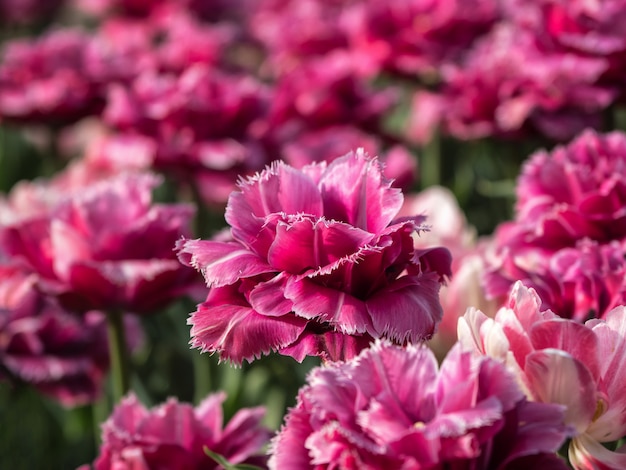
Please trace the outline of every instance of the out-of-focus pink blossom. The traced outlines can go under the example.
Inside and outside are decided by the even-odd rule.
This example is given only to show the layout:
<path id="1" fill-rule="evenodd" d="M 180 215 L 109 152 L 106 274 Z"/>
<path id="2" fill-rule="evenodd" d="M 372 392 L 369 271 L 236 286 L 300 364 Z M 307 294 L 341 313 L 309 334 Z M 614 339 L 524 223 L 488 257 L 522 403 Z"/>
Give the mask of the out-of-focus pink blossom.
<path id="1" fill-rule="evenodd" d="M 469 310 L 459 324 L 459 340 L 465 347 L 499 359 L 515 373 L 530 399 L 539 402 L 565 405 L 565 422 L 571 429 L 572 438 L 569 448 L 570 463 L 577 469 L 586 470 L 592 468 L 613 469 L 626 468 L 626 447 L 611 450 L 601 444 L 619 441 L 626 433 L 626 399 L 623 392 L 626 385 L 625 365 L 626 361 L 626 307 L 620 306 L 607 313 L 604 320 L 592 319 L 583 324 L 560 318 L 549 310 L 541 311 L 542 302 L 533 289 L 528 289 L 518 282 L 512 290 L 507 306 L 502 308 L 493 320 L 476 310 Z"/>
<path id="2" fill-rule="evenodd" d="M 524 165 L 517 186 L 516 220 L 520 243 L 536 246 L 559 248 L 572 245 L 582 238 L 588 238 L 602 242 L 626 239 L 626 134 L 617 131 L 602 135 L 588 129 L 566 146 L 559 146 L 550 152 L 540 151 L 531 156 Z"/>
<path id="3" fill-rule="evenodd" d="M 232 242 L 188 240 L 178 244 L 179 259 L 201 271 L 211 289 L 207 298 L 190 319 L 193 345 L 207 351 L 218 351 L 221 357 L 237 363 L 256 358 L 274 349 L 300 360 L 306 355 L 319 355 L 331 360 L 354 356 L 374 338 L 385 337 L 400 343 L 417 341 L 431 336 L 442 315 L 437 293 L 445 275 L 449 275 L 450 253 L 441 247 L 415 250 L 411 234 L 424 229 L 422 216 L 395 219 L 403 201 L 402 193 L 383 178 L 378 161 L 358 150 L 327 164 L 310 165 L 298 170 L 281 163 L 274 164 L 258 175 L 241 182 L 239 191 L 230 195 L 225 217 L 231 228 Z"/>
<path id="4" fill-rule="evenodd" d="M 486 260 L 492 244 L 488 239 L 476 240 L 475 229 L 469 225 L 453 193 L 442 187 L 435 186 L 426 189 L 419 193 L 407 197 L 399 214 L 403 216 L 425 215 L 430 226 L 430 230 L 419 237 L 414 237 L 416 249 L 440 244 L 451 251 L 452 257 L 452 278 L 440 291 L 439 295 L 443 310 L 443 317 L 435 334 L 429 344 L 439 357 L 443 357 L 457 340 L 457 321 L 469 307 L 477 307 L 487 314 L 496 312 L 498 306 L 495 300 L 488 300 L 480 281 L 486 268 Z"/>
<path id="5" fill-rule="evenodd" d="M 115 407 L 113 413 L 103 425 L 102 442 L 100 453 L 93 466 L 94 470 L 154 470 L 158 469 L 179 470 L 216 470 L 221 467 L 204 452 L 204 447 L 224 457 L 233 465 L 242 463 L 265 466 L 265 458 L 259 454 L 262 447 L 268 440 L 271 433 L 260 424 L 265 411 L 262 407 L 240 409 L 224 427 L 221 403 L 226 399 L 224 392 L 210 395 L 195 408 L 171 398 L 167 402 L 152 409 L 146 409 L 133 394 L 126 397 Z"/>
<path id="6" fill-rule="evenodd" d="M 334 0 L 323 2 L 312 0 L 262 0 L 253 3 L 253 11 L 249 19 L 249 27 L 252 33 L 267 49 L 271 68 L 280 74 L 298 67 L 309 60 L 322 57 L 331 52 L 345 51 L 348 43 L 345 18 L 358 2 L 354 0 Z"/>
<path id="7" fill-rule="evenodd" d="M 113 14 L 117 16 L 141 19 L 149 19 L 153 16 L 164 12 L 188 12 L 205 20 L 216 21 L 237 19 L 243 15 L 247 0 L 74 0 L 74 4 L 81 12 L 91 16 L 103 16 Z"/>
<path id="8" fill-rule="evenodd" d="M 583 321 L 590 316 L 602 317 L 606 312 L 626 301 L 624 280 L 624 243 L 626 235 L 626 135 L 617 131 L 601 136 L 592 131 L 587 131 L 567 145 L 555 148 L 551 153 L 541 151 L 534 154 L 524 166 L 518 182 L 515 220 L 498 226 L 495 239 L 495 253 L 485 283 L 489 294 L 496 297 L 506 296 L 512 284 L 517 280 L 536 289 L 544 303 L 542 308 L 549 308 L 561 316 Z"/>
<path id="9" fill-rule="evenodd" d="M 226 74 L 203 64 L 195 64 L 185 70 L 181 75 L 149 73 L 140 75 L 130 87 L 120 86 L 111 87 L 107 107 L 104 113 L 105 121 L 130 138 L 137 136 L 153 141 L 156 152 L 154 159 L 154 168 L 168 172 L 185 180 L 200 178 L 204 184 L 200 185 L 210 189 L 212 177 L 216 180 L 215 187 L 221 187 L 224 181 L 232 192 L 238 175 L 249 174 L 262 168 L 267 162 L 266 152 L 260 141 L 270 97 L 268 89 L 252 77 Z M 223 191 L 213 195 L 206 193 L 207 201 L 224 203 Z"/>
<path id="10" fill-rule="evenodd" d="M 394 180 L 393 185 L 404 190 L 408 190 L 414 185 L 417 174 L 417 158 L 401 145 L 392 146 L 387 152 L 382 152 L 380 142 L 374 135 L 368 134 L 353 126 L 344 126 L 338 125 L 317 130 L 305 131 L 297 137 L 286 139 L 281 151 L 283 160 L 291 166 L 299 168 L 315 162 L 325 161 L 329 163 L 340 155 L 344 155 L 354 148 L 363 148 L 365 152 L 371 155 L 379 155 L 380 160 L 384 167 L 383 172 L 388 179 Z"/>
<path id="11" fill-rule="evenodd" d="M 442 63 L 458 59 L 469 49 L 476 38 L 486 34 L 499 17 L 498 2 L 494 0 L 472 0 L 466 1 L 450 0 L 440 1 L 426 0 L 392 1 L 371 0 L 358 3 L 345 22 L 350 49 L 361 67 L 371 72 L 389 71 L 411 76 L 419 74 L 425 77 L 436 76 Z"/>
<path id="12" fill-rule="evenodd" d="M 18 382 L 28 383 L 42 393 L 55 399 L 65 406 L 76 406 L 94 401 L 100 396 L 104 378 L 109 365 L 106 320 L 103 312 L 89 311 L 81 315 L 64 310 L 53 298 L 43 295 L 37 288 L 36 275 L 26 273 L 14 266 L 0 265 L 0 376 Z M 142 338 L 137 325 L 132 323 L 132 319 L 127 318 L 125 322 L 129 332 L 127 336 L 131 347 L 137 346 Z"/>
<path id="13" fill-rule="evenodd" d="M 601 112 L 612 103 L 616 92 L 597 82 L 608 66 L 603 59 L 578 56 L 561 52 L 541 51 L 531 34 L 505 22 L 480 40 L 459 65 L 450 65 L 443 68 L 441 89 L 435 94 L 423 92 L 415 96 L 409 133 L 416 138 L 427 139 L 436 121 L 444 132 L 461 139 L 473 139 L 489 136 L 520 137 L 530 132 L 537 132 L 556 140 L 568 140 L 586 127 L 598 127 L 601 121 Z"/>
<path id="14" fill-rule="evenodd" d="M 536 38 L 541 47 L 550 50 L 558 50 L 587 57 L 600 57 L 608 61 L 609 67 L 601 81 L 616 83 L 621 86 L 623 82 L 623 75 L 626 68 L 626 3 L 622 0 L 597 1 L 573 0 L 508 0 L 503 3 L 508 21 L 514 22 L 530 31 Z"/>
<path id="15" fill-rule="evenodd" d="M 5 120 L 36 122 L 53 120 L 56 124 L 70 122 L 99 111 L 104 104 L 98 90 L 85 74 L 83 55 L 85 48 L 89 41 L 89 36 L 77 30 L 57 30 L 35 40 L 14 40 L 5 46 L 0 64 L 0 117 Z"/>
<path id="16" fill-rule="evenodd" d="M 592 317 L 601 318 L 614 307 L 626 303 L 626 265 L 623 246 L 617 242 L 604 245 L 588 240 L 583 240 L 574 247 L 568 247 L 555 251 L 534 247 L 516 247 L 500 240 L 500 233 L 496 233 L 497 252 L 491 258 L 484 276 L 484 286 L 489 297 L 497 299 L 506 297 L 513 284 L 519 279 L 527 286 L 535 289 L 543 301 L 542 308 L 550 309 L 563 318 L 569 318 L 582 322 Z M 507 227 L 500 227 L 501 232 Z"/>
<path id="17" fill-rule="evenodd" d="M 381 121 L 383 114 L 389 111 L 395 102 L 396 94 L 392 89 L 376 90 L 357 74 L 356 66 L 351 58 L 343 54 L 330 54 L 321 59 L 311 60 L 299 67 L 281 76 L 276 85 L 276 91 L 272 101 L 270 121 L 272 126 L 284 126 L 288 123 L 292 126 L 298 126 L 310 129 L 317 129 L 335 125 L 352 125 L 374 134 L 381 131 Z"/>
<path id="18" fill-rule="evenodd" d="M 297 405 L 289 411 L 282 429 L 272 442 L 270 464 L 271 469 L 379 469 L 452 468 L 466 470 L 477 468 L 501 469 L 519 468 L 566 469 L 567 465 L 554 454 L 566 437 L 561 406 L 528 402 L 511 373 L 499 362 L 454 348 L 443 362 L 439 371 L 434 354 L 426 347 L 413 345 L 403 348 L 384 342 L 378 342 L 350 362 L 326 365 L 311 372 L 306 385 L 299 393 Z"/>
<path id="19" fill-rule="evenodd" d="M 39 286 L 48 293 L 58 296 L 64 305 L 79 309 L 121 309 L 140 313 L 153 311 L 177 296 L 184 294 L 194 283 L 193 271 L 181 266 L 172 250 L 177 239 L 188 234 L 188 225 L 194 210 L 189 206 L 181 204 L 151 204 L 151 191 L 160 182 L 157 177 L 147 174 L 127 174 L 59 195 L 53 187 L 50 196 L 59 200 L 45 210 L 0 226 L 0 244 L 6 253 L 39 275 Z M 45 188 L 35 197 L 44 198 Z"/>

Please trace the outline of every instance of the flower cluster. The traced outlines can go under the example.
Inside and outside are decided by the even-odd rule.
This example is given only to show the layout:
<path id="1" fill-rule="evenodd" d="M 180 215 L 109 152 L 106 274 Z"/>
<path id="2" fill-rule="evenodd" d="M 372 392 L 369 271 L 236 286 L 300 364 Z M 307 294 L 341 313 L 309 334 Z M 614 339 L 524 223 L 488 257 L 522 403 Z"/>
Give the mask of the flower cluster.
<path id="1" fill-rule="evenodd" d="M 507 306 L 500 309 L 493 321 L 479 311 L 470 309 L 459 324 L 459 339 L 466 347 L 498 359 L 514 371 L 530 399 L 544 403 L 565 405 L 565 423 L 575 431 L 569 447 L 569 459 L 575 469 L 604 468 L 624 468 L 626 464 L 624 448 L 606 447 L 602 445 L 618 441 L 626 432 L 626 398 L 623 393 L 626 382 L 622 367 L 626 358 L 626 309 L 622 305 L 608 312 L 604 320 L 590 320 L 584 324 L 560 318 L 550 311 L 541 311 L 541 301 L 534 291 L 517 282 L 512 292 Z"/>
<path id="2" fill-rule="evenodd" d="M 173 399 L 153 409 L 146 409 L 134 395 L 127 396 L 118 404 L 110 417 L 102 426 L 102 445 L 100 453 L 93 466 L 94 470 L 123 470 L 165 468 L 173 470 L 216 470 L 221 467 L 205 453 L 205 448 L 223 457 L 233 464 L 264 465 L 265 458 L 259 451 L 269 438 L 269 431 L 260 424 L 265 411 L 262 407 L 239 410 L 224 427 L 222 412 L 222 403 L 226 397 L 224 393 L 208 395 L 196 408 Z M 86 470 L 88 465 L 80 468 Z"/>
<path id="3" fill-rule="evenodd" d="M 385 337 L 399 343 L 416 341 L 430 337 L 441 318 L 438 290 L 445 276 L 450 274 L 449 252 L 442 248 L 414 249 L 412 234 L 425 229 L 422 216 L 395 219 L 403 201 L 402 194 L 383 178 L 378 162 L 360 151 L 335 160 L 330 165 L 318 164 L 296 170 L 282 163 L 275 164 L 256 176 L 242 182 L 239 190 L 230 196 L 225 218 L 230 225 L 232 241 L 187 240 L 178 244 L 179 259 L 202 272 L 210 289 L 207 299 L 191 317 L 193 345 L 207 351 L 218 351 L 221 357 L 237 363 L 255 358 L 274 349 L 301 360 L 306 355 L 320 355 L 333 360 L 352 357 L 373 338 Z"/>
<path id="4" fill-rule="evenodd" d="M 26 274 L 17 267 L 2 265 L 0 269 L 0 377 L 15 382 L 23 382 L 31 384 L 42 393 L 54 398 L 67 407 L 94 401 L 101 393 L 104 377 L 109 365 L 105 318 L 103 312 L 91 311 L 81 315 L 64 310 L 57 302 L 37 291 L 35 276 Z"/>
<path id="5" fill-rule="evenodd" d="M 357 468 L 378 469 L 445 468 L 452 467 L 461 469 L 480 468 L 505 469 L 525 465 L 535 468 L 566 469 L 567 465 L 554 454 L 567 435 L 562 406 L 527 401 L 511 373 L 498 361 L 464 352 L 458 347 L 451 350 L 439 369 L 433 353 L 424 346 L 398 347 L 385 342 L 379 342 L 350 362 L 333 364 L 315 370 L 309 375 L 307 384 L 299 393 L 297 405 L 288 412 L 284 426 L 272 442 L 270 469 L 304 469 Z"/>
<path id="6" fill-rule="evenodd" d="M 558 140 L 568 140 L 588 126 L 599 127 L 602 111 L 615 99 L 615 92 L 597 82 L 606 69 L 605 62 L 594 58 L 576 56 L 563 52 L 545 53 L 539 49 L 533 36 L 508 24 L 501 24 L 474 46 L 459 64 L 451 64 L 441 70 L 442 83 L 436 92 L 419 91 L 414 98 L 413 114 L 408 131 L 419 140 L 426 140 L 431 137 L 434 127 L 439 126 L 444 132 L 466 140 L 495 135 L 500 137 L 517 138 L 536 133 Z"/>
<path id="7" fill-rule="evenodd" d="M 386 71 L 400 75 L 421 74 L 426 75 L 435 73 L 441 63 L 452 59 L 493 24 L 498 17 L 497 1 L 489 0 L 426 2 L 419 0 L 413 0 L 399 4 L 391 4 L 377 0 L 358 1 L 350 0 L 333 1 L 323 5 L 311 0 L 301 1 L 288 1 L 262 0 L 250 18 L 251 29 L 267 48 L 272 65 L 277 71 L 287 70 L 301 63 L 338 52 L 351 58 L 363 73 L 369 75 Z"/>
<path id="8" fill-rule="evenodd" d="M 97 470 L 236 468 L 254 465 L 276 469 L 566 469 L 626 468 L 626 216 L 626 134 L 615 129 L 625 127 L 626 0 L 49 0 L 0 0 L 0 85 L 0 378 L 10 384 L 0 401 L 25 423 L 11 427 L 7 449 L 52 432 L 11 405 L 25 385 L 69 408 L 102 399 L 92 420 L 80 409 L 68 413 L 45 401 L 46 416 L 76 453 L 69 457 L 31 444 L 34 469 L 90 461 Z M 98 458 L 89 455 L 98 413 L 110 405 Z M 278 428 L 286 407 L 293 405 L 268 448 L 269 427 Z M 129 354 L 144 337 L 139 322 L 149 337 L 140 354 Z M 28 410 L 38 394 L 20 395 Z M 140 404 L 132 389 L 147 403 L 165 402 L 150 409 Z M 217 367 L 223 360 L 241 368 Z"/>
<path id="9" fill-rule="evenodd" d="M 0 225 L 0 249 L 39 277 L 37 283 L 43 291 L 58 298 L 65 306 L 78 310 L 101 309 L 127 310 L 137 313 L 150 312 L 189 290 L 195 283 L 193 272 L 178 263 L 172 249 L 177 238 L 190 233 L 186 230 L 194 209 L 184 204 L 151 204 L 151 191 L 160 182 L 155 176 L 146 174 L 127 174 L 86 187 L 64 190 L 52 181 L 49 188 L 33 184 L 32 191 L 21 190 L 22 198 L 16 198 L 15 207 L 9 207 L 6 224 Z M 46 199 L 50 206 L 25 214 L 19 210 L 19 201 L 31 202 Z M 34 193 L 29 199 L 24 195 L 28 193 Z"/>
<path id="10" fill-rule="evenodd" d="M 560 316 L 584 321 L 590 316 L 601 317 L 615 306 L 623 304 L 626 300 L 624 245 L 626 234 L 624 222 L 624 181 L 626 177 L 626 135 L 618 132 L 602 135 L 588 130 L 566 146 L 558 147 L 549 154 L 543 150 L 534 154 L 523 167 L 517 189 L 516 220 L 501 225 L 496 232 L 496 256 L 485 279 L 488 292 L 495 297 L 505 296 L 515 280 L 522 280 L 524 284 L 537 290 L 546 308 L 550 308 Z"/>

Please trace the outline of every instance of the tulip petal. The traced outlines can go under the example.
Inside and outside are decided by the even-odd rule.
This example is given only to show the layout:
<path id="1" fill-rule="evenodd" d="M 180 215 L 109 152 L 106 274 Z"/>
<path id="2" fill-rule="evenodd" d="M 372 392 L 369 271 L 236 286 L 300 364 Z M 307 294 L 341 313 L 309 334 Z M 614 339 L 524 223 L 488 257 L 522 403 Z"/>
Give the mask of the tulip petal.
<path id="1" fill-rule="evenodd" d="M 348 223 L 371 233 L 380 233 L 395 217 L 402 207 L 403 197 L 400 190 L 392 187 L 382 174 L 380 165 L 376 159 L 368 158 L 361 148 L 356 153 L 352 153 L 335 160 L 328 166 L 319 183 L 321 189 L 326 217 Z"/>
<path id="2" fill-rule="evenodd" d="M 595 380 L 584 364 L 565 352 L 557 349 L 545 349 L 529 354 L 526 359 L 525 371 L 529 386 L 537 401 L 565 405 L 565 423 L 571 426 L 579 433 L 584 432 L 590 424 L 596 410 L 598 400 Z"/>
<path id="3" fill-rule="evenodd" d="M 340 332 L 348 334 L 363 333 L 371 329 L 371 321 L 364 303 L 360 300 L 345 292 L 317 284 L 307 277 L 300 279 L 290 278 L 285 289 L 285 297 L 293 302 L 293 310 L 296 315 L 306 319 L 315 319 L 319 322 L 327 322 L 339 329 Z"/>
<path id="4" fill-rule="evenodd" d="M 238 304 L 238 298 L 230 302 L 225 300 L 218 303 L 212 303 L 208 301 L 198 306 L 198 310 L 192 314 L 189 320 L 191 326 L 192 346 L 199 348 L 203 351 L 219 352 L 221 359 L 227 359 L 236 364 L 241 364 L 245 358 L 249 362 L 273 351 L 286 346 L 295 341 L 305 328 L 308 321 L 291 315 L 286 315 L 282 317 L 268 317 L 257 313 L 251 307 Z M 228 287 L 217 289 L 232 289 Z"/>
<path id="5" fill-rule="evenodd" d="M 372 236 L 368 233 L 346 224 L 323 219 L 313 220 L 306 218 L 301 218 L 289 223 L 279 223 L 276 228 L 276 237 L 268 253 L 268 261 L 275 269 L 299 275 L 308 269 L 315 269 L 332 264 L 356 252 L 365 244 L 371 240 Z"/>
<path id="6" fill-rule="evenodd" d="M 179 240 L 176 245 L 179 258 L 183 264 L 189 265 L 202 272 L 208 287 L 220 287 L 232 284 L 243 278 L 274 271 L 264 260 L 238 243 L 230 242 L 221 242 L 201 240 Z"/>
<path id="7" fill-rule="evenodd" d="M 609 450 L 596 440 L 585 433 L 574 438 L 571 443 L 568 452 L 569 459 L 574 468 L 580 470 L 592 469 L 603 470 L 613 470 L 626 468 L 626 452 L 613 452 Z"/>
<path id="8" fill-rule="evenodd" d="M 438 295 L 440 285 L 436 272 L 421 276 L 404 276 L 385 288 L 381 289 L 366 301 L 367 310 L 371 318 L 373 329 L 371 333 L 374 337 L 387 337 L 401 343 L 405 341 L 416 342 L 428 338 L 434 333 L 436 324 L 442 319 L 442 309 Z M 393 309 L 388 308 L 393 304 Z"/>

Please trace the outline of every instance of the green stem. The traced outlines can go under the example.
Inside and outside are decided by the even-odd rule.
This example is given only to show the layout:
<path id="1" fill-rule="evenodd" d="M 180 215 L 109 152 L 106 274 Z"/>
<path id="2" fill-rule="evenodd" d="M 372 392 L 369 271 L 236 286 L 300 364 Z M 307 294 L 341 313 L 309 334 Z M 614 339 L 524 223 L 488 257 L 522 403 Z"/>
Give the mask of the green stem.
<path id="1" fill-rule="evenodd" d="M 130 389 L 130 367 L 128 354 L 125 337 L 125 333 L 123 321 L 123 313 L 119 310 L 112 310 L 107 316 L 109 347 L 109 351 L 111 363 L 111 370 L 113 386 L 113 399 L 114 403 L 118 403 L 121 399 Z"/>
<path id="2" fill-rule="evenodd" d="M 98 400 L 91 404 L 92 420 L 94 438 L 95 450 L 99 449 L 101 442 L 101 424 L 106 420 L 109 413 L 109 404 L 105 395 Z"/>
<path id="3" fill-rule="evenodd" d="M 198 404 L 212 391 L 211 382 L 211 357 L 207 354 L 202 354 L 197 351 L 193 351 L 194 384 L 194 403 Z"/>
<path id="4" fill-rule="evenodd" d="M 432 186 L 441 184 L 441 145 L 439 132 L 435 131 L 432 136 L 428 144 L 422 149 L 419 169 L 422 189 Z"/>

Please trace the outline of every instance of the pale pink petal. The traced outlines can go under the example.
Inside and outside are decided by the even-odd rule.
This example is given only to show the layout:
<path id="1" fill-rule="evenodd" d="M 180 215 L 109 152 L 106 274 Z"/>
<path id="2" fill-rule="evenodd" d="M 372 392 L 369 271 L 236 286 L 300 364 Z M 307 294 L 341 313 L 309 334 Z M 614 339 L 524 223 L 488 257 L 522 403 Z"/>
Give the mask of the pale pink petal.
<path id="1" fill-rule="evenodd" d="M 573 439 L 569 447 L 568 456 L 571 464 L 577 470 L 586 470 L 590 469 L 597 470 L 616 470 L 626 468 L 626 452 L 622 451 L 618 452 L 611 451 L 602 445 L 602 444 L 585 433 L 578 436 Z"/>
<path id="2" fill-rule="evenodd" d="M 602 412 L 588 429 L 588 433 L 592 436 L 599 439 L 603 442 L 617 440 L 626 435 L 626 398 L 624 391 L 626 384 L 626 307 L 618 307 L 607 314 L 606 321 L 594 320 L 589 321 L 586 325 L 592 327 L 592 331 L 598 337 L 597 354 L 600 363 L 602 379 L 600 383 L 603 390 L 606 394 L 608 403 L 603 403 Z"/>
<path id="3" fill-rule="evenodd" d="M 537 322 L 531 329 L 530 336 L 534 349 L 538 350 L 552 348 L 561 350 L 567 353 L 584 365 L 591 375 L 594 382 L 597 383 L 600 377 L 600 366 L 597 359 L 604 357 L 593 353 L 598 350 L 598 342 L 596 334 L 590 329 L 585 326 L 575 322 L 562 319 L 556 319 Z"/>
<path id="4" fill-rule="evenodd" d="M 559 404 L 566 406 L 565 415 L 565 423 L 573 427 L 577 433 L 585 432 L 595 414 L 598 399 L 595 380 L 585 365 L 565 352 L 555 349 L 545 349 L 530 354 L 527 358 L 524 370 L 528 381 L 529 386 L 537 401 Z"/>
<path id="5" fill-rule="evenodd" d="M 480 311 L 470 307 L 463 317 L 459 318 L 457 328 L 458 342 L 462 344 L 463 348 L 467 350 L 472 350 L 484 355 L 496 358 L 504 361 L 510 348 L 509 342 L 500 325 Z"/>

